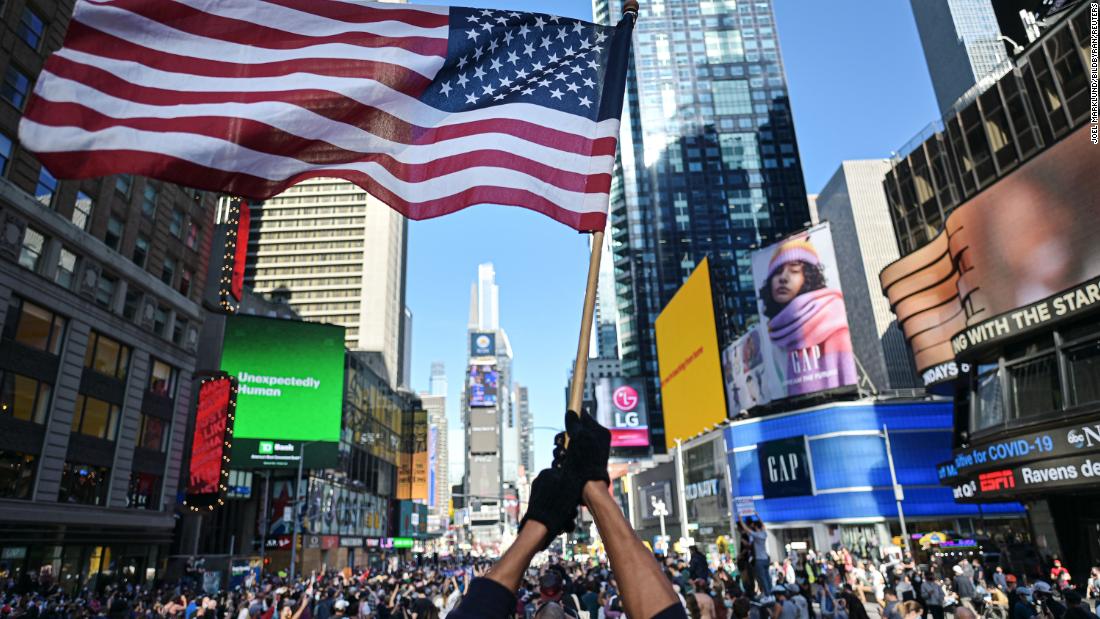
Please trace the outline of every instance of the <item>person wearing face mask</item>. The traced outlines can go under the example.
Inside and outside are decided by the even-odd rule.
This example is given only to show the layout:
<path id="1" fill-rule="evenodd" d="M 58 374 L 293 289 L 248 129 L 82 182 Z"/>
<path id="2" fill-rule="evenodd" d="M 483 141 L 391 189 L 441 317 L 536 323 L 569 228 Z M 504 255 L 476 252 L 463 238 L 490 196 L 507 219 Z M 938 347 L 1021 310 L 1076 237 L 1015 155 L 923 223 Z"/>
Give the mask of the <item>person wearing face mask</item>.
<path id="1" fill-rule="evenodd" d="M 768 334 L 773 345 L 784 352 L 786 396 L 801 395 L 856 383 L 857 375 L 843 297 L 840 289 L 827 287 L 825 269 L 816 249 L 807 235 L 787 240 L 777 247 L 768 265 L 768 276 L 759 292 L 764 316 L 768 318 Z"/>

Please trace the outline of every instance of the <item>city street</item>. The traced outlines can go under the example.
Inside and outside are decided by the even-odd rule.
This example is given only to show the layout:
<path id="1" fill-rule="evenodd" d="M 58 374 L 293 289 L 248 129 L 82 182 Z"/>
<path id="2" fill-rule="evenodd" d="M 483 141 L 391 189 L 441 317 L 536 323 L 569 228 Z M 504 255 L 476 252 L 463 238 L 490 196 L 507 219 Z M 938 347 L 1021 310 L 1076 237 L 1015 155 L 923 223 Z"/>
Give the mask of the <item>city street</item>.
<path id="1" fill-rule="evenodd" d="M 0 618 L 470 619 L 1095 619 L 1100 599 L 1100 65 L 1097 54 L 1100 3 L 1089 0 L 883 0 L 837 3 L 778 0 L 482 0 L 478 7 L 367 0 L 5 0 L 0 9 Z"/>

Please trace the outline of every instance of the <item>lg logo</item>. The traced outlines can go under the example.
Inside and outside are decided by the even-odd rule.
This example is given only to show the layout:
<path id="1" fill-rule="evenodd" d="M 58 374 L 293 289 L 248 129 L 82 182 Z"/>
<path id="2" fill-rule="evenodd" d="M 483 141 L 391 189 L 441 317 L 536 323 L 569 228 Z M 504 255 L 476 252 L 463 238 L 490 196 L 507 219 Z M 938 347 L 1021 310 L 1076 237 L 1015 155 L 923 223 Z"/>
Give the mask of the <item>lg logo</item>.
<path id="1" fill-rule="evenodd" d="M 639 399 L 637 391 L 632 387 L 628 385 L 624 385 L 615 390 L 613 394 L 613 401 L 615 406 L 620 410 L 626 412 L 630 412 L 638 405 Z"/>

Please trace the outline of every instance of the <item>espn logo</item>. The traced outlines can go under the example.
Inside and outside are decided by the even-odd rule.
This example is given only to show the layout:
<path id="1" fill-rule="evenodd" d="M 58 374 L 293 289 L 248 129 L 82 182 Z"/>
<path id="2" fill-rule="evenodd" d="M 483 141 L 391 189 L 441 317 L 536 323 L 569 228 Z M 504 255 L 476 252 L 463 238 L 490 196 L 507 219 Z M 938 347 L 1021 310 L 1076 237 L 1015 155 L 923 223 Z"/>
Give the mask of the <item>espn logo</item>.
<path id="1" fill-rule="evenodd" d="M 1015 487 L 1015 479 L 1012 470 L 1003 470 L 999 471 L 993 471 L 980 474 L 979 479 L 980 488 L 982 492 L 992 492 L 1000 490 L 1007 490 Z"/>

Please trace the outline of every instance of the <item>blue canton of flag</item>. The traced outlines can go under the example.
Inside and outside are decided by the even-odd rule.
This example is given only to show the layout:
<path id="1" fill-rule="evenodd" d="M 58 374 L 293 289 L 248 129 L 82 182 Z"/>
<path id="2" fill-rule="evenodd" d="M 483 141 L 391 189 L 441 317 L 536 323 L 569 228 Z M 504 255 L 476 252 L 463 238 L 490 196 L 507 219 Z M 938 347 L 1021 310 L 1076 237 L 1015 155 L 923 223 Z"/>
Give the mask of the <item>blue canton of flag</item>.
<path id="1" fill-rule="evenodd" d="M 468 111 L 504 103 L 530 103 L 581 116 L 597 121 L 621 116 L 622 90 L 632 26 L 629 19 L 619 26 L 604 26 L 578 20 L 543 14 L 451 7 L 447 56 L 444 65 L 421 97 L 424 102 L 448 112 Z"/>

